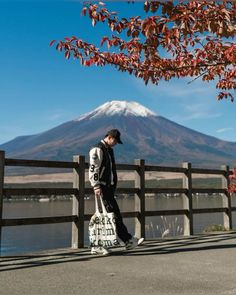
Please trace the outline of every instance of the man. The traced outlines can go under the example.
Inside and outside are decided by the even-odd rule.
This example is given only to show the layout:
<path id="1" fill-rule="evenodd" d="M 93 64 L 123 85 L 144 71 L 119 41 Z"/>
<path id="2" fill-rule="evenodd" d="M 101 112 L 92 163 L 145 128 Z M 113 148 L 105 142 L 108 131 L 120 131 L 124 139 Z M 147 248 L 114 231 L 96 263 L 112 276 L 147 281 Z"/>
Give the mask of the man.
<path id="1" fill-rule="evenodd" d="M 102 197 L 105 207 L 108 212 L 114 212 L 116 220 L 116 227 L 118 236 L 125 244 L 126 249 L 129 250 L 134 248 L 143 242 L 143 238 L 139 239 L 131 235 L 124 224 L 119 208 L 114 196 L 115 191 L 117 184 L 117 175 L 114 154 L 112 149 L 117 143 L 122 144 L 120 137 L 120 133 L 118 129 L 113 129 L 108 131 L 103 140 L 102 140 L 94 147 L 90 150 L 89 155 L 90 160 L 89 173 L 89 179 L 94 191 L 96 198 Z M 110 251 L 103 247 L 92 247 L 91 254 L 97 254 L 108 255 Z"/>

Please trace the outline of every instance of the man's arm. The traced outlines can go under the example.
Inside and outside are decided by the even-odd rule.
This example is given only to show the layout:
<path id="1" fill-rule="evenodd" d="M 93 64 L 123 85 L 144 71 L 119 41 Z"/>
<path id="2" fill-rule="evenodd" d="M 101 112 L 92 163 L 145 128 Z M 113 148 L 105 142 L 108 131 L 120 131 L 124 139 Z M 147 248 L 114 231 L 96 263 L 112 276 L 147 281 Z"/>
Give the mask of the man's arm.
<path id="1" fill-rule="evenodd" d="M 103 155 L 102 149 L 98 147 L 95 147 L 91 149 L 89 153 L 90 162 L 89 169 L 89 178 L 91 185 L 93 188 L 96 196 L 100 196 L 102 192 L 101 191 L 99 177 L 100 179 L 100 173 L 99 175 L 100 168 L 102 163 Z"/>

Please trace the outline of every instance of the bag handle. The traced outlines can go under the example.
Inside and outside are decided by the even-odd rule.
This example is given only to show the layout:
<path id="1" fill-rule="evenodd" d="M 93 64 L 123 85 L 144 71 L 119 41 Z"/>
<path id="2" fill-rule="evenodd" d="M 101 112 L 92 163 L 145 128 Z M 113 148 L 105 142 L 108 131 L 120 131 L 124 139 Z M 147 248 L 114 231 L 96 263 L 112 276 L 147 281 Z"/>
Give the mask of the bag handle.
<path id="1" fill-rule="evenodd" d="M 98 202 L 96 195 L 95 198 L 95 213 L 99 213 Z"/>
<path id="2" fill-rule="evenodd" d="M 102 208 L 102 212 L 107 215 L 107 211 L 104 204 L 102 196 L 102 194 L 99 199 L 100 199 L 101 204 Z"/>
<path id="3" fill-rule="evenodd" d="M 99 213 L 98 202 L 98 198 L 99 198 L 101 205 L 102 209 L 102 213 L 105 214 L 107 214 L 107 211 L 103 202 L 102 195 L 98 197 L 95 196 L 95 212 L 98 213 Z"/>

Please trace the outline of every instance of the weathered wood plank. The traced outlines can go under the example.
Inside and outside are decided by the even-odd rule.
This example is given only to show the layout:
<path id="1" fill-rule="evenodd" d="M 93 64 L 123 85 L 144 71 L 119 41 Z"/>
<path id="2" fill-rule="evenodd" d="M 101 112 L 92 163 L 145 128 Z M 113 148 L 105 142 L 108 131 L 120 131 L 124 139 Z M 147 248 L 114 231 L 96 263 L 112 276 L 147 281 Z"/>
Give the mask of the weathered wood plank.
<path id="1" fill-rule="evenodd" d="M 139 216 L 135 219 L 135 236 L 137 237 L 141 237 L 145 238 L 145 161 L 142 159 L 138 159 L 134 162 L 138 167 L 138 168 L 135 172 L 135 188 L 137 188 L 139 192 L 135 194 L 135 211 L 140 212 Z"/>
<path id="2" fill-rule="evenodd" d="M 205 174 L 210 175 L 208 174 L 218 175 L 222 175 L 225 173 L 222 170 L 218 169 L 210 169 L 196 168 L 192 168 L 192 173 L 195 174 Z"/>
<path id="3" fill-rule="evenodd" d="M 78 193 L 73 196 L 73 201 L 72 214 L 78 216 L 77 221 L 72 224 L 72 248 L 75 249 L 79 248 L 84 246 L 84 215 L 85 207 L 84 209 L 85 183 L 85 157 L 83 156 L 74 156 L 74 162 L 80 163 L 79 164 L 79 169 L 74 169 L 73 172 L 74 176 L 73 187 L 76 189 Z"/>
<path id="4" fill-rule="evenodd" d="M 193 209 L 193 213 L 196 214 L 212 213 L 226 213 L 228 210 L 228 208 L 202 208 L 198 209 Z"/>
<path id="5" fill-rule="evenodd" d="M 31 195 L 72 195 L 78 193 L 78 191 L 77 189 L 69 188 L 4 188 L 3 191 L 4 196 L 12 196 L 23 195 L 21 196 L 28 195 L 26 196 Z"/>
<path id="6" fill-rule="evenodd" d="M 226 189 L 229 187 L 230 183 L 229 174 L 230 176 L 229 168 L 230 167 L 226 165 L 222 165 L 221 167 L 222 173 L 223 171 L 222 182 L 222 189 L 225 189 L 225 192 L 222 199 L 222 207 L 227 207 L 228 209 L 223 216 L 223 223 L 224 227 L 231 230 L 232 229 L 233 229 L 232 215 L 231 206 L 231 195 L 229 191 Z"/>
<path id="7" fill-rule="evenodd" d="M 19 166 L 36 167 L 55 168 L 78 168 L 78 163 L 71 162 L 55 161 L 37 160 L 16 159 L 14 159 L 6 158 L 5 161 L 5 165 L 8 166 Z"/>
<path id="8" fill-rule="evenodd" d="M 117 170 L 132 171 L 134 171 L 138 169 L 138 166 L 134 164 L 116 164 L 116 166 Z"/>
<path id="9" fill-rule="evenodd" d="M 3 214 L 3 207 L 4 189 L 4 174 L 5 156 L 5 152 L 0 150 L 0 224 L 1 222 Z M 1 246 L 2 232 L 2 228 L 1 223 L 0 225 L 0 255 L 1 253 Z"/>
<path id="10" fill-rule="evenodd" d="M 183 187 L 187 190 L 183 198 L 183 207 L 189 211 L 189 213 L 188 214 L 184 216 L 184 235 L 192 235 L 194 234 L 193 227 L 193 203 L 192 199 L 193 195 L 192 182 L 192 167 L 191 163 L 185 162 L 183 164 L 182 162 L 182 167 L 186 169 L 186 172 L 184 173 L 183 180 Z"/>
<path id="11" fill-rule="evenodd" d="M 72 216 L 65 216 L 47 217 L 28 218 L 18 218 L 6 219 L 2 219 L 1 224 L 3 226 L 13 226 L 28 225 L 47 224 L 60 223 L 71 222 L 75 222 L 77 218 L 77 216 L 76 216 L 70 215 Z"/>

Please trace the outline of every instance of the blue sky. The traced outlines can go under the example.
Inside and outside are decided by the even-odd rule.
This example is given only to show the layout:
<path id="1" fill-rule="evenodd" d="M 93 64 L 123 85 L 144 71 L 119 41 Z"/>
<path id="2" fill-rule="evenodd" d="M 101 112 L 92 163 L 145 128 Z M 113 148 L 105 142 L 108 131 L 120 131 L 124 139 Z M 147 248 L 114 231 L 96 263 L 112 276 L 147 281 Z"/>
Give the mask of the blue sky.
<path id="1" fill-rule="evenodd" d="M 160 115 L 185 126 L 206 134 L 230 141 L 236 141 L 236 102 L 232 103 L 228 100 L 220 101 L 216 100 L 217 91 L 213 85 L 198 81 L 188 84 L 188 80 L 174 80 L 170 82 L 162 82 L 157 86 L 151 84 L 147 86 L 141 81 L 127 74 L 118 72 L 112 67 L 101 68 L 97 67 L 85 68 L 79 65 L 79 61 L 72 60 L 66 61 L 61 53 L 48 45 L 52 39 L 60 40 L 67 36 L 75 35 L 89 42 L 95 42 L 98 46 L 100 38 L 104 35 L 104 27 L 100 25 L 97 29 L 92 27 L 89 19 L 81 16 L 81 5 L 80 1 L 56 0 L 24 0 L 0 0 L 0 86 L 0 144 L 8 141 L 18 136 L 34 134 L 45 131 L 67 121 L 74 119 L 108 101 L 113 100 L 128 100 L 137 101 Z M 142 11 L 140 3 L 132 5 L 125 2 L 114 3 L 114 10 L 126 13 L 131 11 L 134 16 Z"/>

